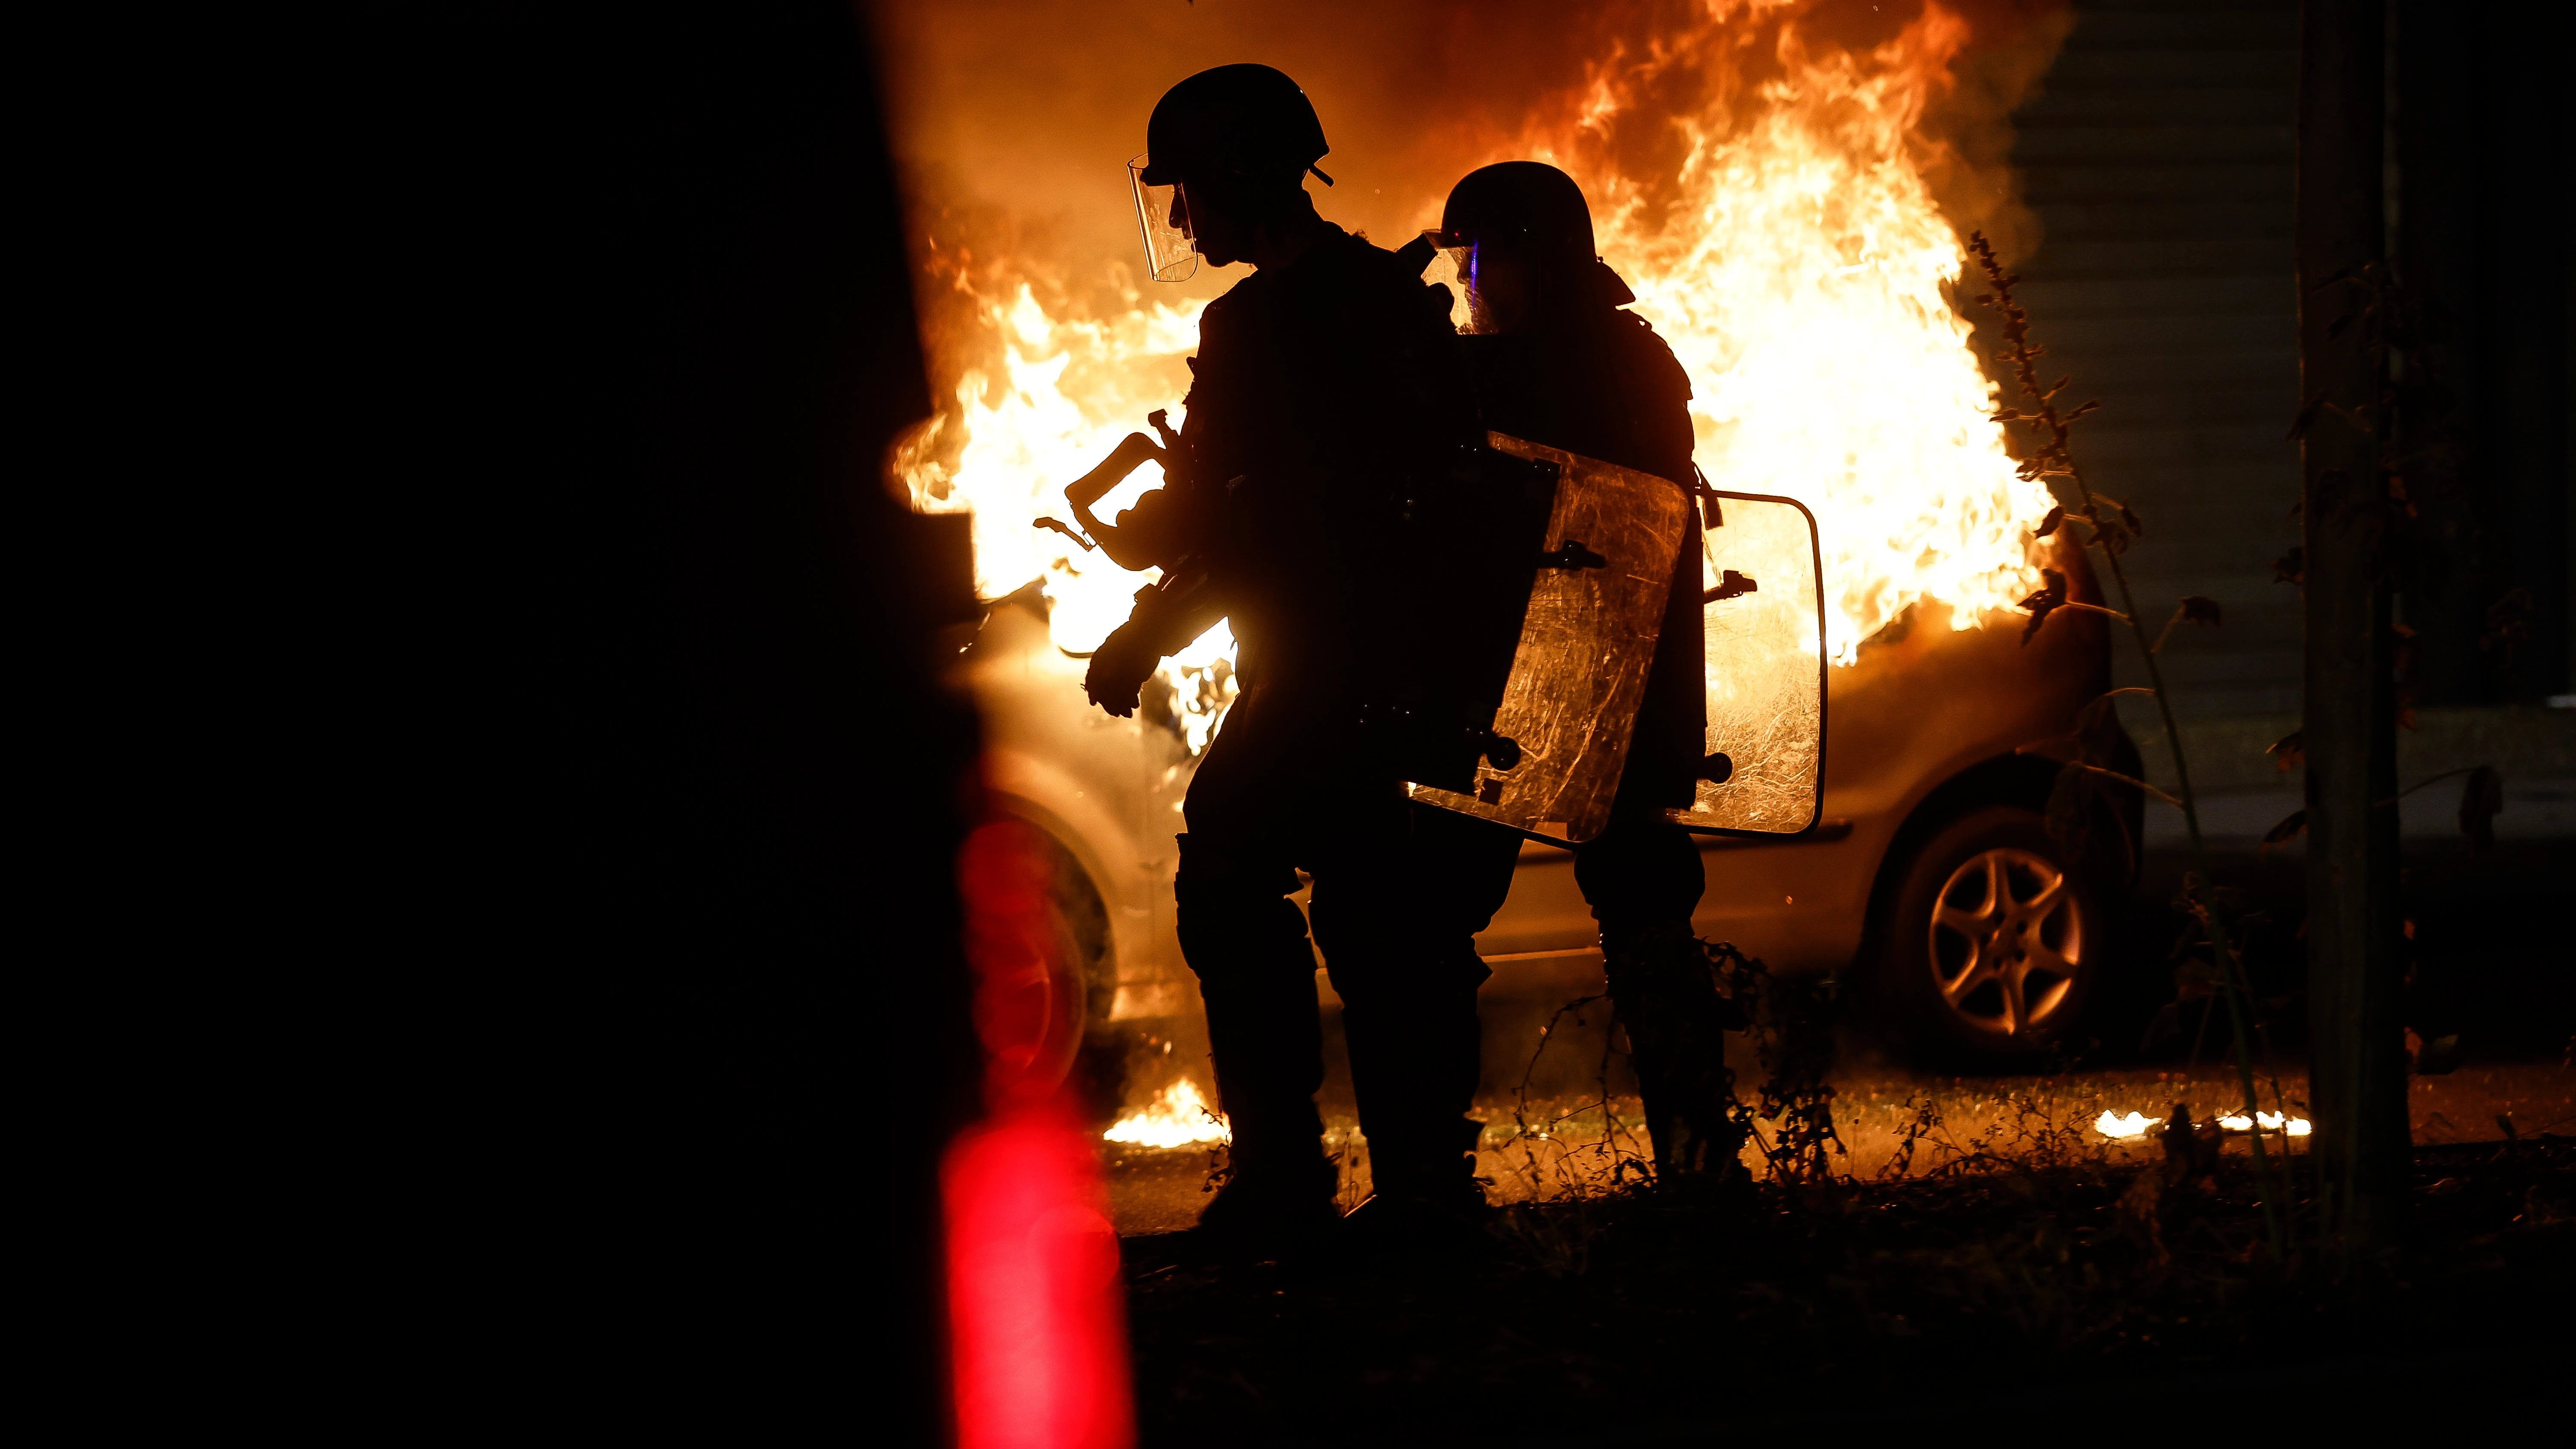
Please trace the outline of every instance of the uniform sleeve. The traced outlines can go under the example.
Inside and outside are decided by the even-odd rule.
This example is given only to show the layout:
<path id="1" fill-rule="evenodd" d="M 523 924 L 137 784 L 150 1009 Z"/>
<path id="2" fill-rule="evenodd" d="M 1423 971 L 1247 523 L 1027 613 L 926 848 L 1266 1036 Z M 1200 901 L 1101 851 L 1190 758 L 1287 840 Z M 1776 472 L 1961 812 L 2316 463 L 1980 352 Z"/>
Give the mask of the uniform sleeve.
<path id="1" fill-rule="evenodd" d="M 1230 294 L 1211 301 L 1201 314 L 1198 352 L 1186 360 L 1193 380 L 1183 399 L 1185 414 L 1180 433 L 1191 457 L 1192 485 L 1201 492 L 1221 487 L 1232 463 L 1222 430 L 1222 420 L 1241 407 L 1238 380 L 1243 370 L 1241 302 Z"/>
<path id="2" fill-rule="evenodd" d="M 1474 440 L 1479 434 L 1473 390 L 1459 336 L 1450 320 L 1451 298 L 1447 288 L 1422 282 L 1389 257 L 1389 276 L 1379 297 L 1388 371 L 1381 384 L 1402 438 L 1399 446 L 1429 450 Z"/>
<path id="3" fill-rule="evenodd" d="M 1694 476 L 1695 429 L 1687 406 L 1694 394 L 1688 375 L 1666 342 L 1644 320 L 1625 313 L 1636 323 L 1632 395 L 1638 411 L 1636 434 L 1661 465 L 1652 471 L 1688 485 Z"/>

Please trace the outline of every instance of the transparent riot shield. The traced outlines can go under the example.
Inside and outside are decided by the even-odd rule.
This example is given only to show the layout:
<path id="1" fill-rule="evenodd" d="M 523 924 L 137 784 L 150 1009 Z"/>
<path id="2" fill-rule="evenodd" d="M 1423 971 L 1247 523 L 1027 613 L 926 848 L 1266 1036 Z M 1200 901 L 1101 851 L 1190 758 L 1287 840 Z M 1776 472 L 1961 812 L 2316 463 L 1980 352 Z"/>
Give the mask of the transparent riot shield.
<path id="1" fill-rule="evenodd" d="M 1703 535 L 1703 613 L 1706 690 L 1705 756 L 1693 808 L 1669 812 L 1668 818 L 1697 831 L 1757 835 L 1797 834 L 1812 827 L 1820 817 L 1825 713 L 1824 620 L 1818 545 L 1813 516 L 1793 499 L 1719 492 Z"/>
<path id="2" fill-rule="evenodd" d="M 1414 781 L 1413 798 L 1570 844 L 1590 840 L 1605 828 L 1631 741 L 1687 521 L 1688 493 L 1675 482 L 1498 434 L 1488 434 L 1488 446 L 1499 453 L 1557 465 L 1558 479 L 1507 680 L 1471 788 L 1460 790 Z"/>

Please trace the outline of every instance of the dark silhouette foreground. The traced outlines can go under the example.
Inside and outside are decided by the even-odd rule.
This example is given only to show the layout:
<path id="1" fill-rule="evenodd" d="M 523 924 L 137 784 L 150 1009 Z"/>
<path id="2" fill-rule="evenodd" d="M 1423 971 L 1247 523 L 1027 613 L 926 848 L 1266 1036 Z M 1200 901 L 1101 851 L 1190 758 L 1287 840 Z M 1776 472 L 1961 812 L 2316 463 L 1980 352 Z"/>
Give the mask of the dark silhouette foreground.
<path id="1" fill-rule="evenodd" d="M 2413 1157 L 2414 1245 L 2399 1255 L 2275 1271 L 2263 1265 L 2260 1212 L 2243 1164 L 2230 1153 L 2210 1187 L 2167 1189 L 2156 1209 L 2162 1255 L 2131 1191 L 2162 1169 L 2059 1168 L 1823 1189 L 1758 1188 L 1753 1204 L 1697 1207 L 1649 1192 L 1503 1209 L 1482 1253 L 1311 1277 L 1284 1266 L 1157 1268 L 1155 1238 L 1130 1240 L 1131 1316 L 1145 1442 L 1196 1443 L 1208 1423 L 1264 1424 L 1268 1443 L 1684 1441 L 1727 1427 L 1781 1427 L 1807 1433 L 2038 1421 L 2074 1428 L 2134 1422 L 2161 1436 L 2297 1424 L 2486 1428 L 2548 1414 L 2573 1333 L 2562 1309 L 2576 1286 L 2576 1140 L 2555 1137 L 2422 1148 Z"/>

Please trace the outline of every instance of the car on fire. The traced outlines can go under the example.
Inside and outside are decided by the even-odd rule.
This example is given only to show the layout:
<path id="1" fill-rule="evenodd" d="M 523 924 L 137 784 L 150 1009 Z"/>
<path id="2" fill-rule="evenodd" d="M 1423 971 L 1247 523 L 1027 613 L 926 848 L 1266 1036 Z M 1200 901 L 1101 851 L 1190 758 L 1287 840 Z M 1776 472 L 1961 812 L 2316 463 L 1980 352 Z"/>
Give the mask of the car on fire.
<path id="1" fill-rule="evenodd" d="M 2135 791 L 2097 792 L 2086 832 L 2052 834 L 2045 816 L 2062 764 L 2076 755 L 2079 714 L 2111 687 L 2104 615 L 2063 609 L 2034 631 L 2008 612 L 1956 629 L 1947 605 L 1925 599 L 1862 643 L 1853 662 L 1828 669 L 1822 807 L 1816 824 L 1796 836 L 1702 836 L 1708 888 L 1695 922 L 1702 937 L 1731 942 L 1778 973 L 1839 972 L 1895 1047 L 1918 1060 L 1977 1069 L 2027 1068 L 2078 1044 L 2110 969 L 2111 925 L 2138 867 L 2140 808 Z M 1032 826 L 1055 872 L 1050 907 L 1066 961 L 1049 987 L 1048 1034 L 1035 1070 L 1070 1073 L 1084 1054 L 1116 1059 L 1202 1041 L 1195 984 L 1178 950 L 1172 887 L 1183 796 L 1226 682 L 1223 663 L 1151 685 L 1137 718 L 1115 719 L 1088 705 L 1081 686 L 1084 663 L 1052 640 L 1042 591 L 1034 585 L 992 605 L 959 662 L 988 722 L 986 781 L 993 807 Z M 1494 974 L 1487 993 L 1598 990 L 1598 935 L 1563 849 L 1526 843 L 1508 902 L 1477 941 Z M 2065 574 L 2069 599 L 2099 604 L 2100 592 L 2082 552 L 2059 537 L 2049 565 Z M 2114 770 L 2136 777 L 2136 750 L 2112 724 Z"/>

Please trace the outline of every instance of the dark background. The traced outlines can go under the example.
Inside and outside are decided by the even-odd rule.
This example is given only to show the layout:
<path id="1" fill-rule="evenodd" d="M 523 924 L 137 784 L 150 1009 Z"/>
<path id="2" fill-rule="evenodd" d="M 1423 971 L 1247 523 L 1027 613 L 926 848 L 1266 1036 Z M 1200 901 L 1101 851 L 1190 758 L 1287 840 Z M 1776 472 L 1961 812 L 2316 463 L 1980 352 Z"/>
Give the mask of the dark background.
<path id="1" fill-rule="evenodd" d="M 2150 529 L 2132 564 L 2142 599 L 2207 594 L 2225 606 L 2226 626 L 2169 653 L 2164 664 L 2180 711 L 2192 719 L 2292 716 L 2299 710 L 2300 628 L 2296 590 L 2272 581 L 2272 561 L 2299 540 L 2297 447 L 2287 429 L 2300 404 L 2291 254 L 2298 36 L 2296 0 L 2086 0 L 2037 97 L 2016 113 L 2013 158 L 2043 231 L 2021 292 L 2057 371 L 2106 407 L 2081 433 L 2076 454 L 2103 490 L 2134 503 Z M 2570 255 L 2565 229 L 2571 123 L 2554 36 L 2564 11 L 2536 3 L 2393 3 L 2388 227 L 2410 314 L 2400 367 L 2414 408 L 2410 491 L 2420 508 L 2420 586 L 2406 590 L 2401 617 L 2419 632 L 2408 677 L 2421 706 L 2536 705 L 2569 689 L 2567 450 Z M 2510 654 L 2482 645 L 2488 607 L 2519 587 L 2530 593 L 2529 637 Z"/>

